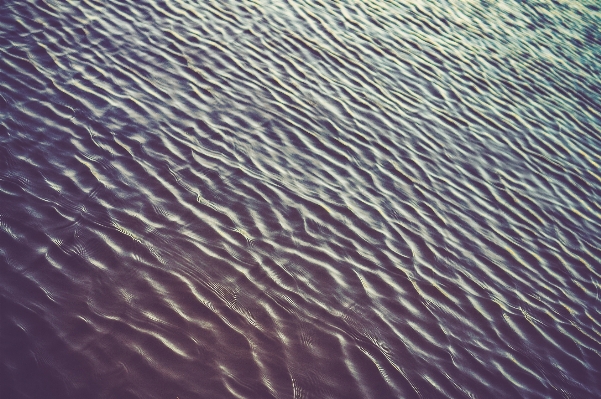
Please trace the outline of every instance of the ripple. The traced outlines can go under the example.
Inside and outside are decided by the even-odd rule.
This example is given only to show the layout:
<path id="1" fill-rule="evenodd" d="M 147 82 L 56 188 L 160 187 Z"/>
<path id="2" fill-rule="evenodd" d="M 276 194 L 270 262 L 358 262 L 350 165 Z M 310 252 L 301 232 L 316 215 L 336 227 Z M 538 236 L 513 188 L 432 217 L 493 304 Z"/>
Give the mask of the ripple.
<path id="1" fill-rule="evenodd" d="M 0 379 L 6 398 L 196 398 L 200 397 L 295 398 L 601 397 L 601 365 L 599 181 L 601 110 L 599 7 L 591 2 L 475 1 L 350 2 L 289 0 L 155 1 L 66 2 L 31 0 L 3 4 L 0 22 Z"/>

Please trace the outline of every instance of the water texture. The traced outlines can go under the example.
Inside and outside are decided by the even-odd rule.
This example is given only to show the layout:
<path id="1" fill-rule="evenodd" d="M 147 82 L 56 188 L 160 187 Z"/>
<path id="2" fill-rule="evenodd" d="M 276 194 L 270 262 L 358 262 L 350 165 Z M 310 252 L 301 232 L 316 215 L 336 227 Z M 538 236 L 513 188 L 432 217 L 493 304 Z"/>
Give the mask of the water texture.
<path id="1" fill-rule="evenodd" d="M 601 5 L 594 1 L 468 0 L 464 1 L 176 0 L 6 0 L 0 3 L 0 398 L 148 398 L 167 399 L 216 398 L 601 398 Z"/>

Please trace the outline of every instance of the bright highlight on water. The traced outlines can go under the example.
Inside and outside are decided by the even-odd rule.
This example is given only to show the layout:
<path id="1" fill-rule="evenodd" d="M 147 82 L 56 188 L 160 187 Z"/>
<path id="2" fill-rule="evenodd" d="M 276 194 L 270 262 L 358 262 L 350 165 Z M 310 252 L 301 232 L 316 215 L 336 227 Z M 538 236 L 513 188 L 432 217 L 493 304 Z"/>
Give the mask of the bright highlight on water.
<path id="1" fill-rule="evenodd" d="M 155 0 L 8 0 L 0 3 L 0 399 L 106 398 L 177 399 L 216 398 L 373 399 L 402 398 L 601 398 L 601 4 L 593 0 L 509 1 Z"/>

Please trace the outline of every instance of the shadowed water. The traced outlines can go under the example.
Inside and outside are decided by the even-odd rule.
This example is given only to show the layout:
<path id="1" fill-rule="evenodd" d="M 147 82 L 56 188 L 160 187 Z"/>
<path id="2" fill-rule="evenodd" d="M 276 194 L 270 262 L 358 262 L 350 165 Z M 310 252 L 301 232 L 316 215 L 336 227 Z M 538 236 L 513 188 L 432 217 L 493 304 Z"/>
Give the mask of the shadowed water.
<path id="1" fill-rule="evenodd" d="M 0 2 L 0 398 L 148 398 L 167 399 L 216 398 L 601 398 L 601 109 L 601 4 L 587 0 L 559 1 L 191 0 L 20 0 Z"/>

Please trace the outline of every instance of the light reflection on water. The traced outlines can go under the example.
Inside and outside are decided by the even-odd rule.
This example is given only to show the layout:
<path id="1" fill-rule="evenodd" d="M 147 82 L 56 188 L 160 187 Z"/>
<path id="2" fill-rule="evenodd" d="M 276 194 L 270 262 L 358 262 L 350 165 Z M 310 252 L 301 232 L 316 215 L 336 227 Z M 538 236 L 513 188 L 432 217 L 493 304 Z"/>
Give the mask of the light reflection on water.
<path id="1" fill-rule="evenodd" d="M 471 1 L 108 1 L 57 2 L 34 0 L 5 2 L 0 15 L 0 388 L 5 398 L 327 398 L 600 397 L 599 257 L 601 253 L 599 208 L 601 9 L 595 2 Z"/>

